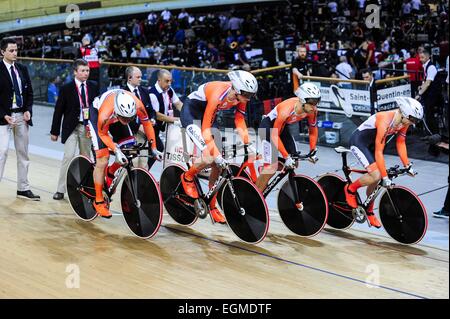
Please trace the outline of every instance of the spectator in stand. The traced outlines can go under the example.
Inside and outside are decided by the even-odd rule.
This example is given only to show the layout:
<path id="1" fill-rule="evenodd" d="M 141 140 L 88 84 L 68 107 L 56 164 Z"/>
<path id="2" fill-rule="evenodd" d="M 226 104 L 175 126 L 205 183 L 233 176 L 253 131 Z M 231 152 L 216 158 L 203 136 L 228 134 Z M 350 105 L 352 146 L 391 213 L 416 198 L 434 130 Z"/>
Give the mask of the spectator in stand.
<path id="1" fill-rule="evenodd" d="M 422 4 L 421 1 L 422 0 L 411 0 L 412 12 L 414 14 L 419 14 L 421 9 Z"/>
<path id="2" fill-rule="evenodd" d="M 410 79 L 411 87 L 411 96 L 416 96 L 417 94 L 417 90 L 421 83 L 422 79 L 422 64 L 420 60 L 419 55 L 416 51 L 415 48 L 411 48 L 409 52 L 410 56 L 405 62 L 405 68 L 408 72 L 408 74 Z"/>
<path id="3" fill-rule="evenodd" d="M 402 6 L 402 16 L 405 17 L 409 17 L 411 13 L 412 8 L 410 0 L 404 0 Z"/>
<path id="4" fill-rule="evenodd" d="M 148 24 L 153 25 L 155 25 L 157 23 L 158 17 L 154 11 L 152 11 L 154 10 L 150 11 L 147 18 Z"/>
<path id="5" fill-rule="evenodd" d="M 172 16 L 171 12 L 167 9 L 169 8 L 165 8 L 165 9 L 161 14 L 161 18 L 166 22 L 170 21 L 170 20 Z"/>
<path id="6" fill-rule="evenodd" d="M 297 48 L 297 58 L 293 61 L 291 65 L 292 69 L 292 73 L 296 78 L 297 79 L 293 79 L 293 93 L 297 89 L 299 84 L 301 83 L 304 76 L 309 76 L 311 71 L 310 67 L 309 62 L 307 59 L 307 50 L 305 46 L 302 45 Z"/>
<path id="7" fill-rule="evenodd" d="M 240 30 L 241 28 L 242 23 L 242 19 L 238 18 L 237 16 L 233 15 L 230 19 L 228 23 L 228 29 L 231 30 L 234 35 L 236 35 L 236 31 Z"/>
<path id="8" fill-rule="evenodd" d="M 58 75 L 49 83 L 47 91 L 47 102 L 53 104 L 55 104 L 59 94 L 59 86 L 61 83 L 61 79 L 59 75 Z"/>
<path id="9" fill-rule="evenodd" d="M 348 80 L 353 78 L 354 77 L 353 70 L 351 66 L 347 61 L 347 59 L 345 56 L 341 56 L 339 60 L 340 60 L 340 62 L 336 67 L 336 74 L 340 79 L 344 79 Z M 352 84 L 347 82 L 339 82 L 338 85 L 343 88 L 347 88 L 350 89 L 352 88 Z"/>
<path id="10" fill-rule="evenodd" d="M 89 76 L 89 80 L 95 81 L 99 84 L 100 70 L 100 62 L 98 52 L 96 48 L 91 45 L 91 41 L 88 36 L 84 36 L 82 40 L 82 46 L 80 49 L 78 58 L 81 58 L 88 62 L 90 71 Z"/>
<path id="11" fill-rule="evenodd" d="M 189 15 L 184 8 L 182 9 L 181 10 L 181 11 L 178 16 L 178 20 L 182 20 L 189 17 Z"/>

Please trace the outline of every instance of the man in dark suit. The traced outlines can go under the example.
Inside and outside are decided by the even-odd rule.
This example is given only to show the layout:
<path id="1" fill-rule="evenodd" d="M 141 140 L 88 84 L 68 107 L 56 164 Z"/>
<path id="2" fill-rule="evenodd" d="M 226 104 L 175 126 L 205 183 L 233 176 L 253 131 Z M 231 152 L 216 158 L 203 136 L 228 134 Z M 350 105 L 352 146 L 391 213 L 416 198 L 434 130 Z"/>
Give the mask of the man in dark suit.
<path id="1" fill-rule="evenodd" d="M 31 82 L 27 68 L 23 65 L 16 63 L 18 50 L 16 41 L 12 39 L 3 38 L 0 43 L 0 52 L 4 59 L 0 63 L 0 181 L 3 175 L 7 157 L 10 136 L 12 131 L 14 138 L 14 142 L 18 161 L 17 168 L 17 197 L 33 200 L 40 200 L 40 196 L 36 195 L 31 191 L 27 176 L 29 164 L 28 150 L 29 140 L 29 126 L 32 126 L 32 119 L 33 92 Z"/>
<path id="2" fill-rule="evenodd" d="M 90 70 L 88 62 L 82 59 L 76 59 L 73 64 L 74 80 L 66 84 L 61 88 L 60 93 L 55 106 L 51 130 L 51 140 L 56 142 L 61 133 L 61 141 L 64 145 L 64 155 L 60 171 L 57 190 L 52 199 L 59 200 L 63 199 L 66 191 L 66 174 L 70 161 L 79 153 L 90 158 L 91 141 L 86 128 L 88 124 L 89 114 L 89 108 L 93 101 L 99 94 L 98 86 L 96 82 L 87 80 L 89 76 Z M 61 130 L 61 120 L 62 122 L 62 133 Z"/>
<path id="3" fill-rule="evenodd" d="M 123 89 L 131 92 L 135 94 L 143 103 L 146 109 L 147 113 L 153 124 L 156 124 L 155 120 L 156 114 L 151 105 L 149 94 L 149 91 L 145 88 L 141 86 L 142 78 L 142 73 L 140 69 L 134 66 L 126 67 L 125 74 L 127 82 Z M 144 133 L 143 128 L 140 124 L 137 118 L 136 121 L 129 124 L 130 127 L 133 133 L 136 137 L 138 142 L 141 143 L 145 142 L 146 138 Z M 142 157 L 135 160 L 136 162 L 136 166 L 146 168 L 147 164 L 145 161 L 145 158 Z"/>

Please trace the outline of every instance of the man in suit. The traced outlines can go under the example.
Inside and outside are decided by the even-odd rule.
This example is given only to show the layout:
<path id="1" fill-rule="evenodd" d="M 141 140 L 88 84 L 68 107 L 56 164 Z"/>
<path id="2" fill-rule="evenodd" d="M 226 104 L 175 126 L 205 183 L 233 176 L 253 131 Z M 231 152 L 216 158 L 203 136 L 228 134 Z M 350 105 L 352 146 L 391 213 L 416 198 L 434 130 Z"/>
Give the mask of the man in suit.
<path id="1" fill-rule="evenodd" d="M 126 68 L 125 75 L 127 82 L 123 89 L 131 92 L 135 94 L 143 103 L 146 109 L 148 115 L 153 125 L 155 124 L 155 120 L 156 114 L 152 107 L 150 102 L 149 91 L 145 88 L 141 86 L 142 78 L 142 71 L 137 67 L 131 66 Z M 139 121 L 136 117 L 136 121 L 131 122 L 129 125 L 133 133 L 136 137 L 138 143 L 144 143 L 146 140 L 145 134 L 142 126 Z M 147 164 L 145 158 L 141 157 L 136 159 L 136 166 L 146 168 Z"/>
<path id="2" fill-rule="evenodd" d="M 158 76 L 157 81 L 154 86 L 149 89 L 149 93 L 151 104 L 156 114 L 156 119 L 155 134 L 158 151 L 162 152 L 164 150 L 164 146 L 158 134 L 165 131 L 166 123 L 172 123 L 181 126 L 179 117 L 174 117 L 174 107 L 180 112 L 183 104 L 171 86 L 172 82 L 172 75 L 167 69 L 160 69 L 158 72 Z M 149 159 L 149 169 L 151 168 L 155 161 L 154 159 Z"/>
<path id="3" fill-rule="evenodd" d="M 32 126 L 32 119 L 33 92 L 31 82 L 27 68 L 23 65 L 16 63 L 18 50 L 16 41 L 12 39 L 3 38 L 0 43 L 0 52 L 4 59 L 0 63 L 0 181 L 3 176 L 5 166 L 8 152 L 9 140 L 12 131 L 14 137 L 14 141 L 17 158 L 17 197 L 23 198 L 36 201 L 40 200 L 40 196 L 36 195 L 31 191 L 27 175 L 28 175 L 29 159 L 28 155 L 29 133 L 29 126 Z"/>
<path id="4" fill-rule="evenodd" d="M 51 130 L 51 140 L 56 142 L 61 133 L 61 141 L 64 145 L 64 155 L 59 176 L 57 190 L 52 199 L 59 200 L 63 199 L 66 191 L 66 174 L 70 161 L 79 153 L 90 158 L 91 140 L 86 129 L 89 117 L 89 109 L 95 97 L 99 96 L 99 91 L 97 83 L 93 81 L 88 81 L 90 70 L 88 62 L 82 59 L 76 59 L 73 64 L 74 80 L 64 85 L 61 89 L 54 111 Z M 61 120 L 62 122 L 62 133 L 61 130 Z"/>

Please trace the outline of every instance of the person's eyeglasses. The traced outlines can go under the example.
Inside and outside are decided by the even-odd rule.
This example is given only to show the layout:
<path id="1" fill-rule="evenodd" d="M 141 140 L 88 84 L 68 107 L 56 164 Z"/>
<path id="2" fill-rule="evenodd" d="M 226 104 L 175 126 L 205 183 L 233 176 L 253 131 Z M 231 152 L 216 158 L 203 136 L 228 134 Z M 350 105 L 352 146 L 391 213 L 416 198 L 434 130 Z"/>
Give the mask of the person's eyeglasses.
<path id="1" fill-rule="evenodd" d="M 410 115 L 408 118 L 408 120 L 414 124 L 416 124 L 420 122 L 420 119 L 418 119 Z"/>
<path id="2" fill-rule="evenodd" d="M 255 96 L 255 93 L 245 92 L 247 91 L 242 91 L 238 94 L 244 97 L 245 98 L 250 100 L 251 98 Z"/>
<path id="3" fill-rule="evenodd" d="M 321 98 L 308 98 L 307 100 L 306 98 L 306 103 L 311 105 L 315 106 L 320 102 Z"/>
<path id="4" fill-rule="evenodd" d="M 117 114 L 118 119 L 119 119 L 123 122 L 127 123 L 127 124 L 135 120 L 136 116 L 130 117 L 125 117 L 118 115 Z"/>

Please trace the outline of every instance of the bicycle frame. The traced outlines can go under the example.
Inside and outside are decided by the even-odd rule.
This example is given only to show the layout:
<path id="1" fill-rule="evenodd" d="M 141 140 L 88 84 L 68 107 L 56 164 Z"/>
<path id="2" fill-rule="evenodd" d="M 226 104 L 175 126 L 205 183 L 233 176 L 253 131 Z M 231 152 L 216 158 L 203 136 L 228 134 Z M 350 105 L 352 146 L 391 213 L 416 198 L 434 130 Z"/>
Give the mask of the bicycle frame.
<path id="1" fill-rule="evenodd" d="M 347 152 L 343 152 L 341 155 L 343 164 L 342 169 L 346 178 L 347 183 L 351 185 L 352 181 L 349 175 L 353 172 L 363 174 L 369 173 L 367 170 L 357 169 L 353 169 L 348 166 L 347 159 Z M 364 216 L 367 212 L 367 209 L 370 204 L 379 194 L 383 188 L 381 180 L 380 180 L 375 188 L 372 193 L 368 195 L 366 199 L 363 204 L 360 197 L 358 193 L 356 195 L 359 203 L 362 203 L 361 205 L 364 210 Z M 395 171 L 395 172 L 390 169 L 388 172 L 388 176 L 391 178 L 395 178 L 405 173 L 406 170 Z M 397 208 L 392 200 L 389 188 L 386 188 L 389 198 L 395 211 L 399 218 L 402 217 Z M 398 165 L 394 167 L 394 170 L 398 169 Z M 347 210 L 343 206 L 341 209 Z"/>

